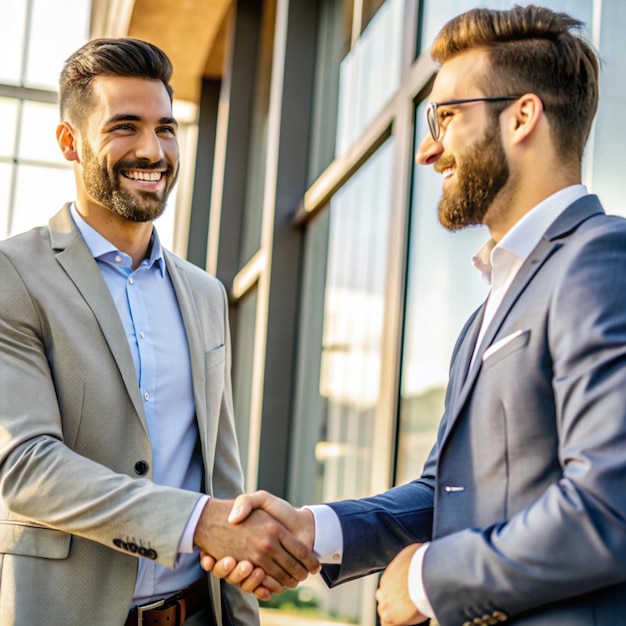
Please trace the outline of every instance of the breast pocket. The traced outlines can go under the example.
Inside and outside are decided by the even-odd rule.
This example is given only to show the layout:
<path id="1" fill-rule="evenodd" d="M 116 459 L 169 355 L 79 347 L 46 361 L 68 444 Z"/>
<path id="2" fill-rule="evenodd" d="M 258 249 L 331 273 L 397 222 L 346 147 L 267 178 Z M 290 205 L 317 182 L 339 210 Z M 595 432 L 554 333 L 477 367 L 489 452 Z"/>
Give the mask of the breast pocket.
<path id="1" fill-rule="evenodd" d="M 205 360 L 206 382 L 205 388 L 208 413 L 209 416 L 215 415 L 219 413 L 220 408 L 224 391 L 226 363 L 226 349 L 224 345 L 218 347 L 205 353 Z"/>
<path id="2" fill-rule="evenodd" d="M 226 357 L 226 351 L 225 346 L 223 344 L 205 353 L 205 366 L 207 371 L 220 364 L 224 362 Z"/>
<path id="3" fill-rule="evenodd" d="M 529 342 L 531 333 L 530 329 L 516 331 L 498 340 L 486 349 L 482 356 L 483 367 L 490 367 L 506 358 L 526 346 Z"/>

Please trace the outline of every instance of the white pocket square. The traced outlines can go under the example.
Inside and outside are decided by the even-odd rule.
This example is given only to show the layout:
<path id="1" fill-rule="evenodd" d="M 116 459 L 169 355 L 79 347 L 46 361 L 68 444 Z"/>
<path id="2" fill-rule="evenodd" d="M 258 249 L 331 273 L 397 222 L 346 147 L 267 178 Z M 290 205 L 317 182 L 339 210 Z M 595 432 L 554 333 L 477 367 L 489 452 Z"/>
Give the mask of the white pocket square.
<path id="1" fill-rule="evenodd" d="M 516 338 L 529 331 L 523 329 L 519 329 L 504 337 L 488 347 L 485 351 L 482 356 L 482 360 L 483 362 L 495 353 L 501 349 L 512 341 Z"/>

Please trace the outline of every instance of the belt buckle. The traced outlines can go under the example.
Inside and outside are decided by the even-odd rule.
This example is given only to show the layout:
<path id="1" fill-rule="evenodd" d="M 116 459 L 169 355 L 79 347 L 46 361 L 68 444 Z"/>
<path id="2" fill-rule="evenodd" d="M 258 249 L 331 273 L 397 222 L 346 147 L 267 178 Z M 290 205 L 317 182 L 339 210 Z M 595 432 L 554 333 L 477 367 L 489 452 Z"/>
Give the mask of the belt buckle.
<path id="1" fill-rule="evenodd" d="M 166 601 L 164 598 L 159 600 L 152 603 L 136 607 L 137 613 L 137 619 L 138 625 L 143 624 L 143 613 L 152 610 L 162 607 Z"/>

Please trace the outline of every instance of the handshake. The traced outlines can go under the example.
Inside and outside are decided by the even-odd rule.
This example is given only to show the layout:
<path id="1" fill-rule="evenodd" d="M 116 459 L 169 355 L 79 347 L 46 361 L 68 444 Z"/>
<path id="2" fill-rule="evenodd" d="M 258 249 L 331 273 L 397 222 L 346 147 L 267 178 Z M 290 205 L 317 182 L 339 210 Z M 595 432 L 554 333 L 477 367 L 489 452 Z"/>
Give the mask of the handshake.
<path id="1" fill-rule="evenodd" d="M 194 542 L 201 550 L 201 564 L 204 569 L 247 592 L 254 593 L 258 599 L 267 600 L 274 594 L 280 593 L 287 588 L 294 588 L 311 573 L 318 573 L 321 568 L 320 562 L 313 552 L 315 529 L 313 514 L 305 509 L 296 509 L 286 502 L 264 491 L 259 491 L 253 494 L 240 495 L 234 502 L 212 498 L 208 501 L 195 531 Z"/>
<path id="2" fill-rule="evenodd" d="M 311 573 L 318 573 L 322 567 L 313 550 L 316 530 L 314 515 L 309 509 L 295 509 L 287 502 L 264 491 L 254 493 L 241 495 L 233 501 L 211 498 L 203 511 L 194 535 L 194 543 L 201 549 L 201 564 L 205 570 L 248 593 L 254 593 L 259 600 L 266 600 L 288 588 L 294 588 Z M 408 587 L 409 569 L 412 558 L 420 544 L 412 544 L 402 550 L 387 567 L 382 577 L 376 595 L 381 626 L 402 626 L 424 622 L 428 618 L 417 610 L 411 599 Z"/>

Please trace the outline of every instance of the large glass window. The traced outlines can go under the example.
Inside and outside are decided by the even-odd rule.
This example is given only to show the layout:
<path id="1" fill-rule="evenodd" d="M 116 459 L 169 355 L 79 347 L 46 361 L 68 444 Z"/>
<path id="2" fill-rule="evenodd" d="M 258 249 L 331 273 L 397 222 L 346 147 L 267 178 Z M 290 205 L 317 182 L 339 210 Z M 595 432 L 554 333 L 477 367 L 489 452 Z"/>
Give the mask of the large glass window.
<path id="1" fill-rule="evenodd" d="M 449 360 L 455 340 L 466 318 L 486 297 L 488 288 L 471 262 L 471 258 L 489 237 L 488 231 L 482 227 L 450 233 L 438 223 L 437 206 L 441 191 L 442 178 L 432 168 L 414 164 L 411 207 L 410 243 L 400 401 L 400 414 L 396 482 L 401 484 L 419 476 L 426 457 L 435 440 L 438 424 L 443 413 L 443 400 L 448 378 Z M 416 146 L 427 132 L 424 103 L 416 109 Z"/>
<path id="2" fill-rule="evenodd" d="M 57 89 L 59 72 L 65 59 L 88 39 L 91 2 L 83 0 L 17 0 L 17 4 L 25 3 L 29 5 L 29 19 L 23 84 L 27 86 L 53 90 Z"/>
<path id="3" fill-rule="evenodd" d="M 404 6 L 405 0 L 387 0 L 369 24 L 351 50 L 342 61 L 340 68 L 339 105 L 336 153 L 343 154 L 365 129 L 397 89 L 400 79 Z"/>
<path id="4" fill-rule="evenodd" d="M 0 140 L 0 177 L 2 184 L 0 195 L 0 239 L 46 222 L 66 201 L 73 199 L 74 182 L 71 165 L 63 159 L 55 139 L 55 130 L 59 119 L 56 93 L 59 75 L 64 59 L 87 40 L 91 3 L 83 0 L 16 0 L 0 4 L 0 34 L 3 44 L 0 48 L 0 94 L 7 96 L 0 98 L 0 113 L 5 121 L 6 131 Z M 64 33 L 62 37 L 50 36 L 60 32 Z"/>
<path id="5" fill-rule="evenodd" d="M 479 6 L 499 10 L 509 9 L 515 4 L 538 4 L 556 11 L 567 13 L 584 22 L 589 28 L 588 35 L 592 28 L 594 4 L 601 4 L 594 0 L 543 0 L 537 3 L 525 2 L 517 2 L 513 0 L 486 0 L 479 3 L 474 0 L 455 0 L 451 2 L 443 2 L 439 0 L 425 0 L 422 5 L 421 34 L 420 39 L 421 51 L 425 52 L 430 46 L 445 23 L 455 16 Z"/>
<path id="6" fill-rule="evenodd" d="M 331 200 L 329 210 L 311 223 L 308 231 L 305 276 L 305 301 L 310 304 L 302 321 L 300 346 L 299 381 L 296 402 L 296 451 L 293 456 L 293 481 L 290 488 L 290 499 L 299 504 L 370 495 L 374 422 L 379 396 L 381 369 L 381 350 L 387 278 L 386 263 L 388 256 L 390 202 L 392 191 L 393 138 L 382 146 Z M 373 597 L 367 600 L 362 581 L 348 584 L 329 592 L 317 576 L 305 583 L 314 595 L 319 617 L 367 624 L 373 615 Z"/>
<path id="7" fill-rule="evenodd" d="M 16 85 L 20 85 L 24 52 L 24 42 L 26 30 L 27 1 L 22 0 L 0 2 L 0 40 L 2 44 L 0 48 L 0 82 Z"/>

